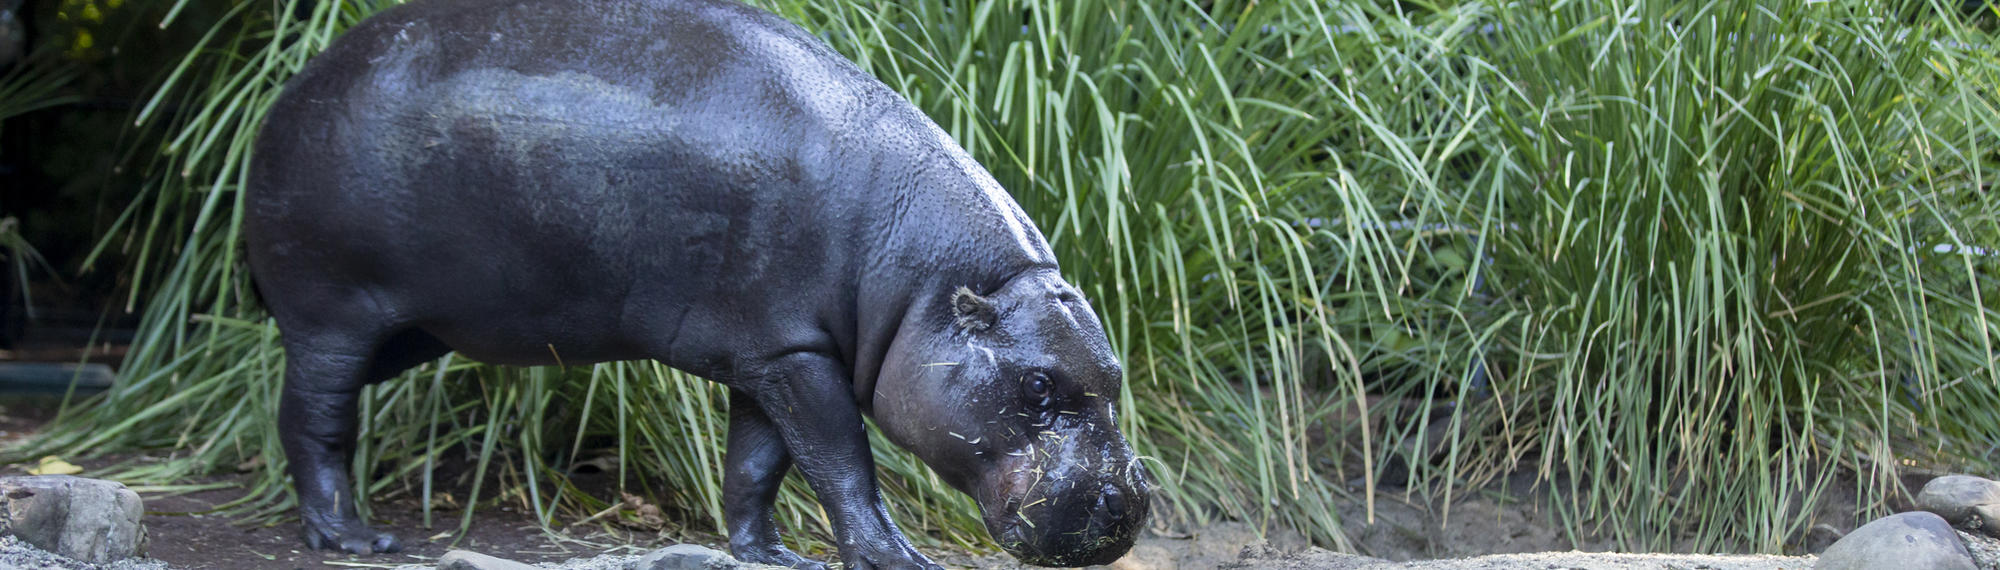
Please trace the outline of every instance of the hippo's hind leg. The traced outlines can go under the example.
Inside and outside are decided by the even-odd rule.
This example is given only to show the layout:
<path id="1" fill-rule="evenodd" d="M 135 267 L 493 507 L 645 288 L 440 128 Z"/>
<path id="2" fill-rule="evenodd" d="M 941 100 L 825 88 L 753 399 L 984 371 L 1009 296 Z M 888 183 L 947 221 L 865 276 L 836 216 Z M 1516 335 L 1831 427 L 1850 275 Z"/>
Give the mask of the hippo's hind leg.
<path id="1" fill-rule="evenodd" d="M 366 384 L 381 381 L 412 365 L 445 354 L 444 345 L 422 332 L 381 335 L 287 329 L 283 337 L 288 361 L 280 406 L 279 431 L 299 499 L 305 542 L 313 549 L 338 549 L 357 554 L 396 552 L 402 546 L 392 534 L 371 530 L 359 515 L 349 474 L 356 442 L 360 391 Z"/>
<path id="2" fill-rule="evenodd" d="M 825 565 L 802 557 L 786 547 L 781 540 L 773 517 L 775 501 L 781 485 L 792 464 L 791 457 L 775 426 L 749 395 L 741 390 L 731 389 L 729 399 L 730 421 L 725 459 L 727 465 L 724 486 L 725 514 L 732 554 L 740 561 L 797 568 L 822 569 Z"/>

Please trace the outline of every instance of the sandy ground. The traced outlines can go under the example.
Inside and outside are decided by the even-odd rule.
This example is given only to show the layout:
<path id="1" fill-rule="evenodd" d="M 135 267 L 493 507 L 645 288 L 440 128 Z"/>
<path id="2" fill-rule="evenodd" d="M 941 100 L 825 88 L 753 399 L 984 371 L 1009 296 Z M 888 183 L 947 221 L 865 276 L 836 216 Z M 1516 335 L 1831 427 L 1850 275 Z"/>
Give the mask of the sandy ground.
<path id="1" fill-rule="evenodd" d="M 1588 553 L 1579 551 L 1500 554 L 1446 559 L 1395 561 L 1353 554 L 1343 554 L 1305 545 L 1302 538 L 1279 536 L 1261 539 L 1252 527 L 1239 523 L 1220 523 L 1200 528 L 1184 538 L 1145 536 L 1127 557 L 1109 566 L 1114 570 L 1167 570 L 1217 568 L 1267 569 L 1275 570 L 1310 569 L 1348 570 L 1353 569 L 1430 569 L 1447 570 L 1502 569 L 1627 570 L 1649 569 L 1767 570 L 1812 568 L 1815 557 L 1655 554 Z M 953 560 L 949 563 L 972 562 L 967 566 L 988 569 L 1014 569 L 1031 568 L 1006 559 L 1004 555 L 991 555 L 967 561 Z"/>
<path id="2" fill-rule="evenodd" d="M 1113 570 L 1172 569 L 1365 570 L 1409 569 L 1416 570 L 1554 569 L 1571 570 L 1756 570 L 1809 569 L 1813 567 L 1814 557 L 1583 553 L 1579 552 L 1511 554 L 1444 560 L 1393 562 L 1363 556 L 1337 553 L 1315 548 L 1290 554 L 1253 547 L 1233 557 L 1206 558 L 1197 556 L 1177 559 L 1147 561 L 1145 555 L 1125 559 L 1105 568 Z M 567 570 L 611 570 L 624 568 L 638 560 L 638 556 L 619 556 L 611 555 L 542 566 Z M 992 564 L 973 564 L 971 568 L 1032 568 L 1005 561 Z M 412 565 L 397 570 L 421 570 L 429 567 Z M 1164 550 L 1168 545 L 1142 545 Z"/>
<path id="3" fill-rule="evenodd" d="M 1318 548 L 1302 548 L 1288 552 L 1258 537 L 1250 527 L 1237 523 L 1225 523 L 1207 527 L 1187 538 L 1148 537 L 1140 542 L 1129 556 L 1105 568 L 1112 570 L 1166 570 L 1170 569 L 1367 570 L 1409 569 L 1414 570 L 1540 569 L 1586 570 L 1753 570 L 1812 569 L 1815 557 L 1554 552 L 1492 555 L 1454 559 L 1395 562 L 1365 556 L 1336 553 Z M 1031 569 L 1002 555 L 974 556 L 946 553 L 938 559 L 947 566 L 991 570 Z M 636 561 L 638 557 L 613 555 L 546 565 L 567 570 L 612 570 Z M 408 566 L 399 570 L 421 570 L 425 566 Z"/>
<path id="4" fill-rule="evenodd" d="M 1792 557 L 1780 556 L 1591 553 L 1576 551 L 1488 555 L 1453 559 L 1396 562 L 1366 556 L 1337 553 L 1314 547 L 1281 548 L 1258 536 L 1252 527 L 1239 523 L 1219 523 L 1178 538 L 1151 536 L 1142 539 L 1127 557 L 1111 565 L 1092 568 L 1116 570 L 1238 569 L 1269 570 L 1473 570 L 1496 569 L 1628 570 L 1769 570 L 1812 568 L 1816 559 L 1811 556 Z M 989 570 L 1031 569 L 1001 554 L 975 555 L 952 552 L 934 552 L 940 562 L 950 567 Z M 611 570 L 625 568 L 639 559 L 637 555 L 608 555 L 541 565 L 568 570 Z M 397 570 L 423 570 L 430 566 L 408 565 Z"/>
<path id="5" fill-rule="evenodd" d="M 1351 570 L 1356 569 L 1424 569 L 1447 570 L 1502 569 L 1624 570 L 1752 570 L 1811 569 L 1814 563 L 1814 557 L 1591 553 L 1577 552 L 1512 554 L 1429 561 L 1393 562 L 1315 549 L 1304 553 L 1276 558 L 1250 557 L 1220 568 Z"/>

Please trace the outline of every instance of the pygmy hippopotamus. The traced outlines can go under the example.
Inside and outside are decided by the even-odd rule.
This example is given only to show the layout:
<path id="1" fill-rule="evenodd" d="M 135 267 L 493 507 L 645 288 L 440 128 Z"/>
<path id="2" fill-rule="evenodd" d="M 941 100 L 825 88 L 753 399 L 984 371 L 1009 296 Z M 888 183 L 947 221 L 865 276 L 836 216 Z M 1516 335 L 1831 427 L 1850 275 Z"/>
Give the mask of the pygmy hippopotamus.
<path id="1" fill-rule="evenodd" d="M 382 12 L 349 30 L 286 85 L 256 143 L 243 219 L 250 269 L 288 354 L 279 423 L 308 545 L 362 553 L 396 551 L 399 541 L 358 518 L 349 479 L 360 389 L 452 351 L 483 362 L 524 366 L 652 359 L 726 385 L 731 395 L 724 508 L 733 554 L 748 562 L 817 567 L 782 545 L 771 514 L 782 477 L 795 464 L 818 494 L 848 568 L 933 566 L 892 523 L 877 486 L 863 417 L 927 463 L 943 481 L 975 498 L 991 535 L 1012 555 L 1038 566 L 1108 563 L 1128 551 L 1149 512 L 1149 484 L 1114 420 L 1123 372 L 1089 303 L 1063 276 L 1040 230 L 986 171 L 917 108 L 794 24 L 734 0 L 419 0 Z"/>

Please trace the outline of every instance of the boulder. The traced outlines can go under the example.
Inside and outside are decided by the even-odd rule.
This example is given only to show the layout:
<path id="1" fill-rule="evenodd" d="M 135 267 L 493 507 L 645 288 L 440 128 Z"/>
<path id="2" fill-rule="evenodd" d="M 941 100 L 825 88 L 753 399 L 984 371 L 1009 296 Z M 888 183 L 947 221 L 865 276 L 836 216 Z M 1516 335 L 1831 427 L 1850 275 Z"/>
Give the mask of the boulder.
<path id="1" fill-rule="evenodd" d="M 1818 570 L 1863 570 L 1889 568 L 1919 568 L 1941 570 L 1975 570 L 1975 564 L 1961 539 L 1945 519 L 1933 513 L 1918 511 L 1898 514 L 1876 520 L 1850 532 L 1825 550 L 1814 567 Z"/>
<path id="2" fill-rule="evenodd" d="M 13 536 L 28 544 L 59 555 L 89 563 L 103 564 L 143 554 L 146 537 L 142 522 L 143 504 L 139 496 L 121 483 L 63 475 L 0 477 L 0 535 Z"/>
<path id="3" fill-rule="evenodd" d="M 1915 500 L 1918 509 L 1937 514 L 1953 525 L 1966 523 L 1974 514 L 1974 508 L 1985 505 L 2000 505 L 2000 483 L 1979 477 L 1963 475 L 1950 475 L 1936 478 L 1925 484 Z"/>

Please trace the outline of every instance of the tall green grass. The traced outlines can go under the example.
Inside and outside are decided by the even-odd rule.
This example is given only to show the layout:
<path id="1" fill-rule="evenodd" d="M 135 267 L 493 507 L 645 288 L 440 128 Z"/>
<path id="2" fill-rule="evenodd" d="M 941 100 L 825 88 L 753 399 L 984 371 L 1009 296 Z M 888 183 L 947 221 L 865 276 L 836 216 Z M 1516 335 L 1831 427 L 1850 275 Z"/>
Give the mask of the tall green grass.
<path id="1" fill-rule="evenodd" d="M 1994 244 L 1994 143 L 1995 59 L 1991 39 L 1955 25 L 1955 4 L 1724 3 L 1613 3 L 1545 9 L 1510 6 L 1495 13 L 1508 30 L 1481 43 L 1496 68 L 1514 77 L 1533 76 L 1495 93 L 1496 168 L 1513 188 L 1499 203 L 1522 229 L 1496 234 L 1494 281 L 1511 290 L 1501 305 L 1521 317 L 1503 375 L 1519 394 L 1503 413 L 1526 420 L 1543 466 L 1578 473 L 1563 494 L 1578 525 L 1649 529 L 1628 538 L 1634 545 L 1663 544 L 1688 532 L 1702 548 L 1738 536 L 1754 547 L 1773 548 L 1811 523 L 1793 513 L 1814 500 L 1836 465 L 1860 472 L 1866 497 L 1892 491 L 1891 469 L 1906 460 L 1934 467 L 1982 457 L 1998 432 L 1989 411 L 2000 382 L 1994 368 L 1994 258 L 1973 248 Z"/>
<path id="2" fill-rule="evenodd" d="M 1629 549 L 1780 550 L 1801 531 L 1837 473 L 1857 476 L 1864 509 L 1880 510 L 1901 466 L 1990 469 L 2000 377 L 1995 370 L 1997 201 L 1989 187 L 2000 164 L 2000 68 L 1991 9 L 1968 17 L 1956 3 L 1827 1 L 1318 3 L 1301 1 L 993 0 L 769 0 L 761 4 L 812 30 L 925 110 L 994 173 L 1047 232 L 1069 278 L 1091 296 L 1128 368 L 1122 420 L 1161 486 L 1160 525 L 1228 518 L 1299 529 L 1328 547 L 1352 547 L 1341 530 L 1368 518 L 1376 488 L 1443 503 L 1513 472 L 1536 472 L 1548 507 L 1577 538 L 1606 537 Z M 388 2 L 241 4 L 167 82 L 139 121 L 172 121 L 158 177 L 103 245 L 135 251 L 133 300 L 145 323 L 116 390 L 74 410 L 18 454 L 171 448 L 172 462 L 127 465 L 114 476 L 164 482 L 261 458 L 264 475 L 245 501 L 273 513 L 286 508 L 273 423 L 281 358 L 273 328 L 251 300 L 238 253 L 238 204 L 251 136 L 280 83 L 342 30 Z M 719 526 L 720 390 L 649 362 L 523 371 L 446 359 L 369 390 L 359 477 L 370 496 L 430 496 L 449 483 L 427 476 L 438 462 L 471 462 L 482 483 L 475 500 L 523 505 L 561 525 L 613 506 L 567 485 L 560 472 L 580 457 L 615 454 L 623 483 L 700 525 Z M 934 540 L 984 545 L 971 504 L 879 439 L 877 456 L 900 523 Z M 795 481 L 781 508 L 782 523 L 824 534 L 822 515 Z"/>
<path id="3" fill-rule="evenodd" d="M 54 55 L 53 51 L 45 50 L 31 55 L 0 69 L 0 125 L 7 119 L 35 111 L 76 101 L 77 97 L 65 92 L 65 88 L 76 79 L 77 72 L 71 64 Z"/>

